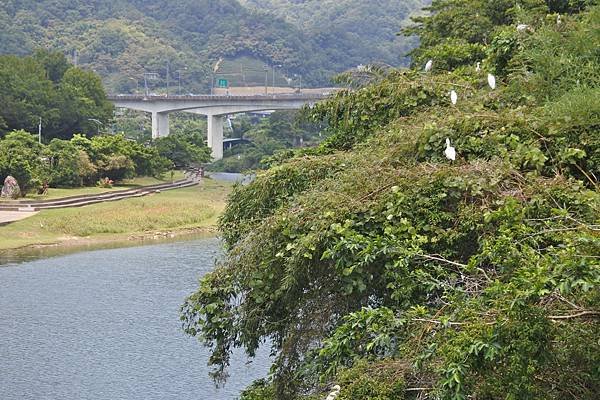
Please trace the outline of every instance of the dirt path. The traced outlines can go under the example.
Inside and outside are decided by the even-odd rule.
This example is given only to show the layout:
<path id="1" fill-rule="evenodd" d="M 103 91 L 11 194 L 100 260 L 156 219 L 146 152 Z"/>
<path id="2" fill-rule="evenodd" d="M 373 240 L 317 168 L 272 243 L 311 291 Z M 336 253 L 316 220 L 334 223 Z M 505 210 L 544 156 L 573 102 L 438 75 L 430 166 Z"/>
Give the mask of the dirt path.
<path id="1" fill-rule="evenodd" d="M 34 215 L 38 213 L 39 212 L 24 212 L 4 211 L 0 211 L 0 225 L 6 224 L 24 219 Z"/>

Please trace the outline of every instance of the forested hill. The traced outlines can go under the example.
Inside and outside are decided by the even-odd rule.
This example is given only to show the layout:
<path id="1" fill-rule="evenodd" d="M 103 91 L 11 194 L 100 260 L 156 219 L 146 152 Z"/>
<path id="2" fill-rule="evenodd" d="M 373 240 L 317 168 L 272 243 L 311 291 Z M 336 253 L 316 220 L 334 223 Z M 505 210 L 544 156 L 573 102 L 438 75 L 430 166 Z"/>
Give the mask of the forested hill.
<path id="1" fill-rule="evenodd" d="M 394 0 L 377 7 L 366 5 L 354 8 L 355 1 L 306 3 L 303 8 L 289 7 L 298 17 L 289 21 L 276 15 L 286 15 L 285 3 L 274 2 L 266 12 L 263 3 L 260 10 L 234 0 L 185 0 L 174 2 L 151 0 L 54 0 L 28 1 L 4 0 L 0 9 L 0 54 L 28 54 L 40 47 L 63 51 L 84 67 L 95 70 L 102 76 L 109 91 L 128 92 L 143 84 L 143 71 L 151 71 L 160 73 L 159 80 L 150 84 L 165 87 L 167 62 L 170 62 L 170 82 L 179 80 L 179 69 L 186 88 L 197 91 L 209 84 L 212 67 L 219 58 L 232 59 L 247 55 L 258 64 L 281 65 L 288 75 L 299 74 L 307 84 L 325 84 L 332 75 L 357 64 L 381 61 L 397 65 L 401 63 L 410 45 L 410 39 L 398 39 L 394 36 L 412 11 L 418 9 L 423 1 L 416 0 L 406 3 Z M 298 25 L 299 20 L 313 21 L 307 26 Z M 342 3 L 349 9 L 340 13 Z"/>
<path id="2" fill-rule="evenodd" d="M 348 65 L 356 65 L 376 61 L 397 65 L 416 41 L 397 36 L 398 29 L 410 22 L 409 16 L 431 1 L 415 0 L 385 0 L 374 2 L 359 0 L 241 0 L 242 4 L 262 11 L 272 13 L 297 27 L 305 34 L 312 38 L 316 38 L 318 45 L 328 49 L 328 53 L 338 59 L 342 59 Z"/>

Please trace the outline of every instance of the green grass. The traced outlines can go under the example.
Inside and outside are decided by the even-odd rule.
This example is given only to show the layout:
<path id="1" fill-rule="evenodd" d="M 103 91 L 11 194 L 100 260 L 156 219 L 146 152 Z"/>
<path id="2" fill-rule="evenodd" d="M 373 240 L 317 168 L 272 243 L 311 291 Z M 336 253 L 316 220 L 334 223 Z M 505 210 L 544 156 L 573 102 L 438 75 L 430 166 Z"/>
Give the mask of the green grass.
<path id="1" fill-rule="evenodd" d="M 76 188 L 49 188 L 47 195 L 28 194 L 24 199 L 27 200 L 50 200 L 73 196 L 88 195 L 95 195 L 115 191 L 129 189 L 142 186 L 146 186 L 158 184 L 167 183 L 171 181 L 170 173 L 166 173 L 162 180 L 152 177 L 139 177 L 129 180 L 125 180 L 114 185 L 113 188 L 86 187 Z M 179 180 L 184 178 L 184 173 L 176 170 L 172 180 Z M 0 201 L 10 201 L 12 200 L 1 199 Z"/>
<path id="2" fill-rule="evenodd" d="M 174 190 L 139 198 L 97 204 L 80 208 L 69 208 L 53 210 L 45 210 L 36 215 L 24 220 L 0 227 L 0 251 L 34 245 L 58 243 L 68 244 L 82 238 L 92 241 L 128 239 L 129 235 L 160 231 L 172 231 L 215 226 L 218 218 L 225 206 L 227 194 L 231 191 L 231 184 L 206 179 L 201 186 Z"/>

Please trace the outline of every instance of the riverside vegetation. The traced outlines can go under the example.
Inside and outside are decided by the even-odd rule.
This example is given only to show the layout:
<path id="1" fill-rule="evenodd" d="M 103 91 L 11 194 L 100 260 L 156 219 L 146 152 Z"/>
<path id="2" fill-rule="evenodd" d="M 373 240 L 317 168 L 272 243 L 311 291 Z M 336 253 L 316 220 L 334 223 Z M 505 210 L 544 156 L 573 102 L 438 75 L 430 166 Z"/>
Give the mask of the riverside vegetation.
<path id="1" fill-rule="evenodd" d="M 124 243 L 128 242 L 189 234 L 214 234 L 218 218 L 224 210 L 226 197 L 232 188 L 229 183 L 205 179 L 200 186 L 174 190 L 144 197 L 104 203 L 78 208 L 47 210 L 21 221 L 0 227 L 0 253 L 22 252 L 28 254 L 32 248 L 57 247 L 63 248 L 108 243 Z M 153 183 L 149 179 L 144 180 Z"/>
<path id="2" fill-rule="evenodd" d="M 139 141 L 129 140 L 122 134 L 112 135 L 99 135 L 100 125 L 108 125 L 112 118 L 113 106 L 107 99 L 99 77 L 95 73 L 84 71 L 70 64 L 62 54 L 39 50 L 32 57 L 0 56 L 0 99 L 3 106 L 0 110 L 0 182 L 12 174 L 17 180 L 24 196 L 29 190 L 38 191 L 46 184 L 52 187 L 71 187 L 92 186 L 101 179 L 120 181 L 140 176 L 160 176 L 173 168 L 182 168 L 210 160 L 210 150 L 205 146 L 201 134 L 196 130 L 189 131 L 152 141 L 147 141 L 141 136 Z M 37 136 L 29 133 L 37 131 L 40 117 L 43 125 L 42 144 Z"/>
<path id="3" fill-rule="evenodd" d="M 113 184 L 122 188 L 163 183 L 170 180 L 183 178 L 183 174 L 172 170 L 208 161 L 211 155 L 198 129 L 191 129 L 151 142 L 140 136 L 138 141 L 127 138 L 122 134 L 110 135 L 98 134 L 101 126 L 107 126 L 112 118 L 113 107 L 107 100 L 99 76 L 92 72 L 86 72 L 70 64 L 62 54 L 41 50 L 28 57 L 0 56 L 0 170 L 0 185 L 9 174 L 17 179 L 22 195 L 37 199 L 45 199 L 110 191 Z M 183 189 L 141 199 L 132 199 L 119 202 L 95 205 L 79 209 L 49 210 L 25 220 L 0 228 L 0 250 L 39 245 L 75 245 L 85 242 L 127 240 L 131 235 L 138 236 L 153 232 L 210 230 L 224 206 L 224 198 L 229 191 L 229 186 L 206 180 L 201 187 Z M 42 141 L 31 132 L 36 132 L 40 116 L 43 124 Z"/>
<path id="4" fill-rule="evenodd" d="M 181 316 L 186 332 L 211 346 L 215 380 L 225 379 L 232 348 L 242 347 L 251 357 L 261 345 L 270 344 L 274 357 L 271 376 L 250 386 L 241 399 L 323 399 L 335 383 L 341 385 L 340 399 L 596 399 L 600 397 L 600 193 L 600 134 L 600 7 L 592 0 L 547 1 L 539 0 L 433 0 L 429 13 L 415 19 L 415 25 L 404 32 L 419 35 L 421 45 L 413 52 L 414 70 L 371 68 L 345 78 L 358 85 L 307 111 L 315 120 L 328 122 L 330 136 L 319 148 L 286 153 L 269 159 L 271 167 L 246 186 L 237 186 L 219 223 L 228 253 L 213 272 L 202 278 L 199 289 L 185 301 Z M 444 157 L 445 138 L 450 138 L 459 155 L 454 163 Z M 493 91 L 486 84 L 487 73 L 495 75 L 498 87 Z M 431 73 L 420 72 L 428 59 L 434 60 Z M 458 93 L 458 103 L 452 106 L 449 91 Z"/>

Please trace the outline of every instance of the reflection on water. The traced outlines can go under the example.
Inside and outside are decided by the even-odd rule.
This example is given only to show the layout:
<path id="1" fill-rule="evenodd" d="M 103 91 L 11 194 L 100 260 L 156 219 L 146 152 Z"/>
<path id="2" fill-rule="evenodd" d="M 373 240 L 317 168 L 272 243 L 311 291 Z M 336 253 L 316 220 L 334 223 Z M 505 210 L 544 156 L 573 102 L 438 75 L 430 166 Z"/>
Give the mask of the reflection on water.
<path id="1" fill-rule="evenodd" d="M 208 351 L 182 333 L 179 318 L 179 308 L 185 297 L 196 289 L 198 279 L 213 268 L 214 260 L 220 256 L 221 246 L 216 238 L 149 246 L 94 251 L 0 267 L 0 399 L 111 399 L 178 399 L 235 399 L 240 390 L 253 380 L 265 376 L 269 365 L 268 355 L 263 351 L 250 366 L 242 354 L 235 355 L 230 372 L 231 377 L 225 387 L 217 390 L 208 376 L 207 360 Z"/>
<path id="2" fill-rule="evenodd" d="M 215 236 L 211 233 L 190 233 L 173 238 L 163 237 L 156 239 L 135 240 L 109 241 L 102 243 L 95 242 L 63 245 L 53 245 L 32 247 L 10 250 L 0 250 L 0 267 L 15 264 L 71 254 L 88 251 L 146 246 L 169 243 L 176 243 L 198 239 L 207 239 Z"/>

